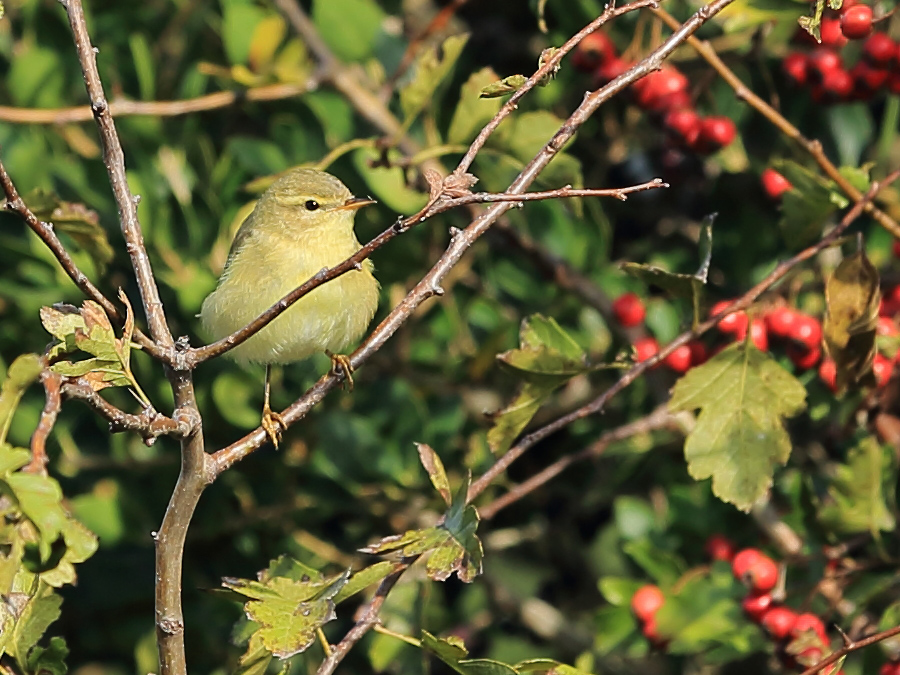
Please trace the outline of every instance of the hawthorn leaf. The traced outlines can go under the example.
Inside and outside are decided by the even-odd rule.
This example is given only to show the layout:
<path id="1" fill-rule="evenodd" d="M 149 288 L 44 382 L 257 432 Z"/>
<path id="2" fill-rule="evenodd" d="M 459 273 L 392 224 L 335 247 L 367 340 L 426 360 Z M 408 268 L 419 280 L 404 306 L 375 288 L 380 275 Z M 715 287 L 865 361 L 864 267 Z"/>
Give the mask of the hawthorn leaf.
<path id="1" fill-rule="evenodd" d="M 380 561 L 361 570 L 353 574 L 345 585 L 340 590 L 334 598 L 334 602 L 338 604 L 343 601 L 370 586 L 380 581 L 395 571 L 399 569 L 398 564 L 388 561 Z"/>
<path id="2" fill-rule="evenodd" d="M 731 345 L 704 364 L 692 369 L 676 383 L 669 405 L 671 412 L 700 410 L 697 423 L 686 439 L 685 454 L 690 475 L 697 480 L 712 478 L 712 490 L 716 496 L 746 512 L 772 485 L 775 466 L 785 464 L 791 452 L 790 439 L 784 427 L 784 420 L 797 414 L 805 408 L 806 391 L 802 384 L 774 360 L 746 340 Z"/>
<path id="3" fill-rule="evenodd" d="M 58 594 L 48 585 L 39 583 L 37 592 L 26 600 L 16 613 L 15 622 L 13 628 L 10 642 L 7 646 L 7 650 L 24 669 L 28 653 L 41 638 L 51 624 L 59 618 L 61 611 L 62 597 Z"/>
<path id="4" fill-rule="evenodd" d="M 235 675 L 265 675 L 269 665 L 273 659 L 273 655 L 264 645 L 260 632 L 257 630 L 250 637 L 246 650 L 240 657 L 238 666 L 235 670 Z M 247 624 L 253 625 L 252 621 Z"/>
<path id="5" fill-rule="evenodd" d="M 69 236 L 79 248 L 83 250 L 92 258 L 101 274 L 114 257 L 114 251 L 108 239 L 106 230 L 101 226 L 97 212 L 79 203 L 64 201 L 54 193 L 39 188 L 30 192 L 24 199 L 36 216 L 43 221 L 52 223 L 55 230 Z"/>
<path id="6" fill-rule="evenodd" d="M 298 580 L 283 576 L 276 576 L 264 581 L 229 578 L 222 579 L 223 586 L 249 598 L 245 605 L 245 615 L 260 626 L 257 633 L 264 647 L 276 657 L 284 659 L 304 651 L 315 641 L 317 630 L 326 623 L 336 618 L 334 598 L 349 579 L 349 569 L 341 574 L 327 578 L 317 572 L 305 579 Z"/>
<path id="7" fill-rule="evenodd" d="M 587 671 L 547 658 L 536 658 L 523 661 L 516 664 L 514 668 L 517 673 L 536 673 L 540 675 L 590 675 Z"/>
<path id="8" fill-rule="evenodd" d="M 461 675 L 516 675 L 517 671 L 510 665 L 492 659 L 466 659 L 468 652 L 460 638 L 453 636 L 446 638 L 438 638 L 423 630 L 421 640 L 421 647 L 436 656 L 453 670 Z"/>
<path id="9" fill-rule="evenodd" d="M 25 391 L 40 375 L 42 368 L 41 358 L 35 354 L 25 354 L 18 357 L 12 362 L 7 370 L 6 377 L 0 388 L 0 446 L 4 445 L 12 420 L 13 415 L 20 400 Z"/>
<path id="10" fill-rule="evenodd" d="M 826 283 L 825 292 L 827 310 L 823 324 L 823 331 L 826 350 L 835 362 L 837 392 L 843 392 L 847 387 L 874 386 L 875 378 L 872 367 L 876 351 L 876 338 L 881 298 L 879 274 L 861 247 L 858 252 L 844 258 Z"/>
<path id="11" fill-rule="evenodd" d="M 471 142 L 484 125 L 500 110 L 501 102 L 494 100 L 489 100 L 479 97 L 480 90 L 498 78 L 496 74 L 491 68 L 487 67 L 472 74 L 460 89 L 459 101 L 451 119 L 447 134 L 447 142 L 451 144 L 461 144 Z"/>
<path id="12" fill-rule="evenodd" d="M 775 163 L 777 169 L 789 180 L 793 187 L 782 196 L 782 217 L 779 224 L 783 239 L 790 249 L 799 249 L 818 239 L 826 222 L 840 208 L 844 208 L 848 202 L 833 189 L 833 183 L 820 177 L 811 171 L 793 161 L 783 161 Z"/>
<path id="13" fill-rule="evenodd" d="M 399 91 L 400 104 L 404 117 L 404 124 L 408 125 L 431 100 L 437 88 L 451 71 L 469 38 L 468 33 L 447 37 L 440 46 L 428 46 L 417 58 L 411 69 L 411 79 Z"/>
<path id="14" fill-rule="evenodd" d="M 67 671 L 65 660 L 69 652 L 65 640 L 61 637 L 56 636 L 51 638 L 47 647 L 36 646 L 32 648 L 27 657 L 27 672 L 43 675 L 65 675 Z"/>
<path id="15" fill-rule="evenodd" d="M 867 436 L 848 452 L 847 462 L 836 467 L 831 485 L 828 489 L 829 500 L 819 511 L 819 520 L 833 532 L 844 535 L 868 532 L 877 539 L 880 531 L 893 531 L 897 523 L 886 501 L 886 494 L 896 486 L 897 472 L 892 461 L 892 452 L 884 449 L 873 436 Z"/>
<path id="16" fill-rule="evenodd" d="M 575 340 L 559 326 L 555 320 L 537 314 L 524 319 L 520 328 L 520 348 L 501 353 L 497 358 L 502 365 L 512 370 L 525 380 L 514 400 L 501 410 L 490 415 L 493 425 L 487 436 L 489 446 L 494 453 L 501 453 L 508 449 L 516 437 L 521 433 L 554 390 L 576 375 L 587 372 L 592 368 L 587 364 L 585 353 Z"/>
<path id="17" fill-rule="evenodd" d="M 479 96 L 482 99 L 490 99 L 497 98 L 514 93 L 526 83 L 528 78 L 521 74 L 514 74 L 493 82 L 482 87 Z"/>
<path id="18" fill-rule="evenodd" d="M 427 473 L 433 485 L 444 500 L 447 506 L 450 506 L 452 502 L 452 494 L 449 482 L 443 465 L 438 455 L 429 445 L 422 443 L 416 443 L 421 462 Z"/>

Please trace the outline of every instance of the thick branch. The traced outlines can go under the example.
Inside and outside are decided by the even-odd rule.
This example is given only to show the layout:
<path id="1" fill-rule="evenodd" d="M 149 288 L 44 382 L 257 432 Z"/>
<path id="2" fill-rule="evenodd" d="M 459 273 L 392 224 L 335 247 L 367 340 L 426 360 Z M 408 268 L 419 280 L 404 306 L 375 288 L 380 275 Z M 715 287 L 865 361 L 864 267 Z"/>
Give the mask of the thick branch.
<path id="1" fill-rule="evenodd" d="M 96 58 L 97 53 L 91 42 L 87 29 L 81 0 L 60 0 L 67 12 L 79 60 L 83 73 L 91 108 L 98 126 L 104 159 L 119 214 L 120 224 L 138 284 L 151 336 L 155 342 L 172 355 L 174 347 L 174 342 L 166 320 L 161 300 L 144 243 L 136 208 L 137 200 L 132 194 L 127 182 L 124 154 L 104 92 L 97 67 Z"/>

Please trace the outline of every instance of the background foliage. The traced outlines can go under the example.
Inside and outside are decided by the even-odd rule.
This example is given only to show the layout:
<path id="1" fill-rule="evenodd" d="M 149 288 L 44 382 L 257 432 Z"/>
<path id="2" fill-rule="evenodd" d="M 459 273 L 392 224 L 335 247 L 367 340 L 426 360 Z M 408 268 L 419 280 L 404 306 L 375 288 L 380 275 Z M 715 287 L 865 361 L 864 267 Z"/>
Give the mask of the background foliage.
<path id="1" fill-rule="evenodd" d="M 519 346 L 520 323 L 535 313 L 554 318 L 592 363 L 609 362 L 629 346 L 601 310 L 558 285 L 500 228 L 479 242 L 445 282 L 446 295 L 425 305 L 356 376 L 354 392 L 336 392 L 289 432 L 279 453 L 267 447 L 225 474 L 204 496 L 190 530 L 185 561 L 185 618 L 190 668 L 201 673 L 233 669 L 243 649 L 229 639 L 243 609 L 233 596 L 214 591 L 224 576 L 252 578 L 282 552 L 329 574 L 374 561 L 355 551 L 383 536 L 432 525 L 444 507 L 422 468 L 415 443 L 429 444 L 442 459 L 453 490 L 492 463 L 488 416 L 512 400 L 523 378 L 494 358 Z M 201 345 L 196 316 L 223 265 L 231 237 L 268 175 L 330 158 L 329 168 L 358 195 L 373 194 L 380 205 L 359 212 L 356 229 L 363 242 L 425 204 L 428 190 L 415 174 L 426 152 L 451 166 L 501 103 L 476 97 L 482 86 L 513 73 L 533 73 L 540 50 L 560 44 L 604 10 L 599 0 L 546 2 L 548 33 L 539 31 L 535 2 L 465 3 L 436 38 L 466 34 L 429 57 L 395 83 L 392 79 L 411 37 L 420 33 L 438 7 L 410 0 L 316 0 L 309 12 L 329 49 L 386 96 L 404 131 L 424 152 L 417 158 L 378 142 L 384 135 L 330 85 L 283 100 L 253 101 L 181 116 L 122 116 L 117 121 L 148 247 L 174 333 Z M 709 481 L 693 481 L 682 454 L 683 433 L 658 430 L 619 441 L 481 524 L 485 573 L 473 583 L 433 583 L 414 569 L 392 593 L 382 612 L 385 627 L 402 634 L 462 637 L 471 655 L 516 663 L 532 657 L 554 658 L 596 672 L 677 672 L 705 662 L 724 672 L 760 672 L 767 668 L 762 633 L 739 614 L 740 588 L 724 567 L 697 581 L 688 572 L 706 563 L 702 544 L 711 533 L 726 532 L 740 545 L 767 545 L 756 519 L 713 497 Z M 509 213 L 507 225 L 574 267 L 610 298 L 630 289 L 648 297 L 647 328 L 663 344 L 691 325 L 691 306 L 650 289 L 615 263 L 630 260 L 690 274 L 696 268 L 699 221 L 717 211 L 709 281 L 711 299 L 739 296 L 789 253 L 778 226 L 781 215 L 758 186 L 761 170 L 777 160 L 811 161 L 749 107 L 687 46 L 673 58 L 690 80 L 699 108 L 735 120 L 739 140 L 712 157 L 674 156 L 660 128 L 621 96 L 602 108 L 541 177 L 538 190 L 563 186 L 620 187 L 662 177 L 672 187 L 632 196 L 626 203 L 590 199 L 535 202 Z M 100 538 L 97 553 L 78 567 L 78 585 L 62 588 L 63 611 L 47 635 L 65 636 L 70 669 L 85 673 L 155 672 L 153 539 L 178 473 L 177 446 L 166 438 L 149 448 L 131 434 L 109 435 L 104 422 L 75 401 L 64 407 L 49 445 L 52 469 L 73 515 Z M 878 617 L 897 597 L 895 519 L 896 448 L 871 450 L 852 425 L 859 398 L 839 399 L 807 372 L 807 410 L 789 423 L 790 460 L 776 475 L 771 504 L 804 541 L 804 559 L 789 577 L 788 593 L 846 627 L 862 611 Z M 302 85 L 317 73 L 315 60 L 274 7 L 253 0 L 93 2 L 86 9 L 110 99 L 172 100 L 277 83 Z M 787 86 L 778 66 L 805 3 L 738 2 L 700 32 L 752 90 L 772 101 L 838 164 L 857 167 L 871 161 L 876 177 L 898 162 L 897 97 L 826 107 Z M 32 209 L 61 200 L 96 210 L 96 221 L 77 212 L 63 235 L 79 266 L 110 295 L 120 285 L 136 304 L 137 296 L 92 123 L 0 124 L 2 158 Z M 83 82 L 62 7 L 50 1 L 12 0 L 0 25 L 0 101 L 21 108 L 59 108 L 86 103 Z M 5 370 L 21 352 L 42 352 L 50 339 L 38 319 L 41 306 L 83 300 L 44 245 L 13 215 L 0 215 L 0 365 Z M 555 80 L 532 93 L 492 138 L 473 166 L 481 190 L 502 191 L 594 85 L 566 62 Z M 658 369 L 612 400 L 603 414 L 584 419 L 543 441 L 509 470 L 510 485 L 593 442 L 601 433 L 648 414 L 666 398 L 676 376 Z M 209 449 L 221 448 L 258 424 L 263 373 L 219 359 L 198 370 L 196 383 Z M 469 217 L 458 209 L 400 236 L 372 256 L 383 291 L 379 318 L 417 281 Z M 665 657 L 650 651 L 627 607 L 633 589 L 647 581 L 696 586 L 658 619 L 662 630 L 680 634 Z M 819 552 L 851 536 L 862 567 L 843 591 L 857 609 L 844 617 L 813 591 L 825 563 Z M 344 666 L 351 671 L 423 672 L 432 666 L 420 651 L 388 635 L 372 633 Z M 535 426 L 583 403 L 615 382 L 620 371 L 583 369 L 545 391 Z M 801 267 L 779 291 L 815 314 L 824 308 L 820 268 L 834 268 L 833 255 Z M 277 372 L 274 404 L 285 407 L 327 368 L 325 356 Z M 646 19 L 634 12 L 615 22 L 609 32 L 619 49 L 645 54 L 655 39 Z M 44 402 L 39 387 L 28 388 L 8 431 L 11 445 L 27 447 Z M 131 366 L 145 393 L 162 411 L 171 408 L 171 393 L 157 365 L 137 351 Z M 897 281 L 887 232 L 862 218 L 867 251 L 886 279 Z M 860 503 L 856 470 L 865 457 L 876 463 L 886 502 Z M 868 649 L 846 663 L 846 673 L 871 672 L 882 657 Z M 334 640 L 352 624 L 352 600 L 326 630 Z M 292 672 L 314 668 L 322 656 L 317 647 L 289 662 Z M 683 20 L 700 5 L 674 0 L 665 9 Z M 109 399 L 132 411 L 136 404 L 123 389 Z M 878 508 L 880 525 L 869 538 L 869 510 Z M 898 216 L 896 187 L 882 197 Z"/>

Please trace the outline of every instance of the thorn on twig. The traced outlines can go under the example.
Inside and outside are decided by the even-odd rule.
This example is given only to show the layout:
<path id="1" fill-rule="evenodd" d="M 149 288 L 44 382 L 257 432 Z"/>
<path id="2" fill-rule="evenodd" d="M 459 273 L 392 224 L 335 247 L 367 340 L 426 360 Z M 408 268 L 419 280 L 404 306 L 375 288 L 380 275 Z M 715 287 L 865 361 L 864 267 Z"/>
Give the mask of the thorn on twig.
<path id="1" fill-rule="evenodd" d="M 357 261 L 354 261 L 353 265 L 353 269 L 357 270 L 358 271 L 362 269 L 362 265 L 361 262 Z"/>
<path id="2" fill-rule="evenodd" d="M 137 194 L 136 194 L 134 195 L 133 196 L 133 201 L 135 205 L 136 206 L 140 204 L 142 199 L 141 195 Z"/>
<path id="3" fill-rule="evenodd" d="M 449 229 L 449 234 L 450 232 L 451 239 L 455 239 L 460 233 L 461 235 L 462 230 L 452 225 Z"/>
<path id="4" fill-rule="evenodd" d="M 853 641 L 847 633 L 837 624 L 833 624 L 836 630 L 838 631 L 842 638 L 845 648 L 849 648 L 853 645 Z"/>
<path id="5" fill-rule="evenodd" d="M 445 293 L 444 289 L 441 286 L 437 285 L 439 286 L 434 286 L 431 290 L 432 294 L 439 297 L 444 295 Z"/>

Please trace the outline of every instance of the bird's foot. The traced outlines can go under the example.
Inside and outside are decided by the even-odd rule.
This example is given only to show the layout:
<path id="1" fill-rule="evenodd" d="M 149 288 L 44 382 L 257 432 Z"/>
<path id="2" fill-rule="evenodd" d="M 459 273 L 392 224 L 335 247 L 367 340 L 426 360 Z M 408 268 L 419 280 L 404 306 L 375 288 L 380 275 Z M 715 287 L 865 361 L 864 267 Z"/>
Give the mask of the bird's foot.
<path id="1" fill-rule="evenodd" d="M 278 449 L 282 434 L 287 428 L 287 424 L 281 414 L 272 411 L 267 402 L 263 409 L 261 424 L 272 443 L 275 448 Z"/>
<path id="2" fill-rule="evenodd" d="M 347 385 L 351 392 L 354 387 L 354 383 L 352 375 L 353 369 L 349 356 L 342 354 L 335 354 L 326 349 L 326 353 L 332 361 L 332 372 L 336 375 L 343 374 Z"/>

